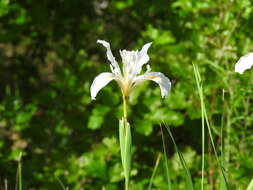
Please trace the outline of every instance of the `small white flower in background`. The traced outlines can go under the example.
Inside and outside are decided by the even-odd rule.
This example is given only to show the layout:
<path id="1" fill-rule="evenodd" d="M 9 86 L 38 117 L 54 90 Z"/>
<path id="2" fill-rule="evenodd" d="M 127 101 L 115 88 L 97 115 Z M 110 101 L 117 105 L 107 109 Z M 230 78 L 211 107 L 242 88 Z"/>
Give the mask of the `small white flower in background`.
<path id="1" fill-rule="evenodd" d="M 246 70 L 250 69 L 253 65 L 253 53 L 249 53 L 241 57 L 238 61 L 235 66 L 235 72 L 237 72 L 241 74 L 243 74 L 245 70 Z"/>
<path id="2" fill-rule="evenodd" d="M 169 92 L 171 87 L 171 83 L 169 79 L 162 73 L 158 72 L 151 72 L 150 66 L 147 63 L 147 70 L 144 74 L 140 75 L 143 66 L 149 61 L 149 57 L 147 53 L 148 49 L 152 43 L 148 43 L 144 45 L 140 51 L 134 51 L 120 50 L 120 53 L 122 60 L 123 65 L 121 70 L 111 51 L 110 45 L 107 41 L 99 40 L 96 42 L 102 44 L 106 48 L 107 52 L 106 52 L 108 60 L 110 61 L 110 66 L 111 72 L 104 72 L 99 74 L 94 80 L 92 84 L 90 89 L 91 97 L 94 100 L 98 92 L 112 80 L 115 80 L 119 85 L 121 89 L 124 96 L 128 96 L 134 87 L 139 84 L 146 80 L 151 80 L 155 82 L 160 86 L 161 92 L 162 97 L 166 97 Z"/>

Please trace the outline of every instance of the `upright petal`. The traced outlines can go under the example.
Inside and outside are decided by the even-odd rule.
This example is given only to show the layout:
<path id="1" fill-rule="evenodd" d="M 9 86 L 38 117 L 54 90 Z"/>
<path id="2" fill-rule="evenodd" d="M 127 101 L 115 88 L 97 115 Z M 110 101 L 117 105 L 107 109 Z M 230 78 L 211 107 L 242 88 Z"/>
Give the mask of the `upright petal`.
<path id="1" fill-rule="evenodd" d="M 110 45 L 109 43 L 103 40 L 96 40 L 98 41 L 96 42 L 101 44 L 106 48 L 107 52 L 106 52 L 108 60 L 112 63 L 111 64 L 114 68 L 112 69 L 115 69 L 111 71 L 114 72 L 118 72 L 116 73 L 120 72 L 120 69 L 118 64 L 113 55 L 111 50 Z"/>
<path id="2" fill-rule="evenodd" d="M 120 50 L 120 54 L 122 59 L 123 67 L 123 73 L 126 78 L 134 78 L 136 74 L 136 70 L 138 62 L 139 57 L 139 53 L 140 52 L 136 51 Z"/>
<path id="3" fill-rule="evenodd" d="M 112 73 L 106 72 L 102 72 L 104 73 L 100 73 L 97 77 L 96 76 L 90 88 L 90 93 L 92 101 L 93 100 L 95 100 L 95 98 L 98 92 L 112 80 L 115 79 L 115 75 Z"/>
<path id="4" fill-rule="evenodd" d="M 245 70 L 250 69 L 252 67 L 253 63 L 253 52 L 252 52 L 250 53 L 249 53 L 241 57 L 237 63 L 236 62 L 235 68 L 235 72 L 237 72 L 241 74 L 243 74 Z"/>
<path id="5" fill-rule="evenodd" d="M 144 45 L 139 53 L 138 62 L 138 73 L 140 73 L 142 66 L 148 62 L 149 61 L 149 57 L 147 53 L 148 50 L 152 43 L 151 41 L 150 43 L 148 43 Z"/>
<path id="6" fill-rule="evenodd" d="M 142 82 L 146 80 L 151 80 L 155 82 L 159 85 L 161 92 L 161 94 L 163 98 L 167 96 L 169 92 L 171 87 L 171 83 L 170 81 L 163 73 L 159 72 L 151 72 L 139 76 L 135 78 L 135 82 L 134 80 L 135 85 L 137 85 Z"/>

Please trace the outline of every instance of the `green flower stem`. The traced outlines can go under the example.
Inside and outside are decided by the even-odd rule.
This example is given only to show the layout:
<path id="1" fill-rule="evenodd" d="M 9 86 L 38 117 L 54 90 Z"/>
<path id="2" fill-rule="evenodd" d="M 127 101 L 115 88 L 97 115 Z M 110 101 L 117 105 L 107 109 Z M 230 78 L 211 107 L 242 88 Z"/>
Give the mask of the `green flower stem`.
<path id="1" fill-rule="evenodd" d="M 127 105 L 128 99 L 124 94 L 123 97 L 123 112 L 124 120 L 127 121 Z"/>

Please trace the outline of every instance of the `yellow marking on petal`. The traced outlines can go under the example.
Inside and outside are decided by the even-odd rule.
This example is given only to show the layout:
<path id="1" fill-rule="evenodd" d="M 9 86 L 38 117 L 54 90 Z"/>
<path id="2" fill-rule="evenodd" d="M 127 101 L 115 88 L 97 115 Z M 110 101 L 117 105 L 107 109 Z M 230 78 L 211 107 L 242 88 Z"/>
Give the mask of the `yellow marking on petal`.
<path id="1" fill-rule="evenodd" d="M 159 77 L 155 76 L 150 76 L 147 78 L 151 79 L 155 79 Z"/>
<path id="2" fill-rule="evenodd" d="M 152 80 L 155 79 L 157 83 L 158 82 L 161 82 L 162 80 L 160 77 L 156 76 L 149 76 L 148 78 Z"/>

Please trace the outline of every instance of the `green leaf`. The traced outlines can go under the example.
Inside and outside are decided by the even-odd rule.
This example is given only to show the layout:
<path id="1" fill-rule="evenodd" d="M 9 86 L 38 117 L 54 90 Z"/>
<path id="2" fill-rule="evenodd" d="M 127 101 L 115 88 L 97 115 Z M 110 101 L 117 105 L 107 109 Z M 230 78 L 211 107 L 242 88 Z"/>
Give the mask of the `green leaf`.
<path id="1" fill-rule="evenodd" d="M 121 181 L 123 178 L 124 180 L 124 175 L 121 174 L 123 174 L 122 172 L 122 168 L 120 163 L 118 163 L 114 164 L 110 169 L 109 172 L 110 182 L 113 183 Z"/>
<path id="2" fill-rule="evenodd" d="M 125 160 L 124 161 L 125 157 L 125 153 L 124 149 L 125 145 L 125 137 L 124 139 L 125 135 L 125 130 L 124 123 L 123 119 L 121 120 L 119 120 L 119 139 L 120 145 L 121 155 L 121 159 L 124 170 L 125 170 L 124 166 Z"/>
<path id="3" fill-rule="evenodd" d="M 153 129 L 153 124 L 152 122 L 148 120 L 143 120 L 144 119 L 140 120 L 137 120 L 136 124 L 137 128 L 136 126 L 136 131 L 146 136 L 148 136 L 152 133 Z"/>
<path id="4" fill-rule="evenodd" d="M 124 171 L 126 183 L 130 182 L 129 181 L 130 172 L 131 168 L 131 146 L 132 142 L 131 135 L 131 128 L 129 124 L 126 120 L 127 119 L 121 118 L 123 119 L 119 121 L 119 135 L 120 141 L 121 155 L 122 163 Z"/>
<path id="5" fill-rule="evenodd" d="M 250 183 L 247 188 L 247 190 L 253 190 L 253 177 Z"/>
<path id="6" fill-rule="evenodd" d="M 106 114 L 109 110 L 109 107 L 104 106 L 100 105 L 98 106 L 94 109 L 93 110 L 88 122 L 88 128 L 94 130 L 95 130 L 101 127 L 104 121 L 104 118 Z"/>

